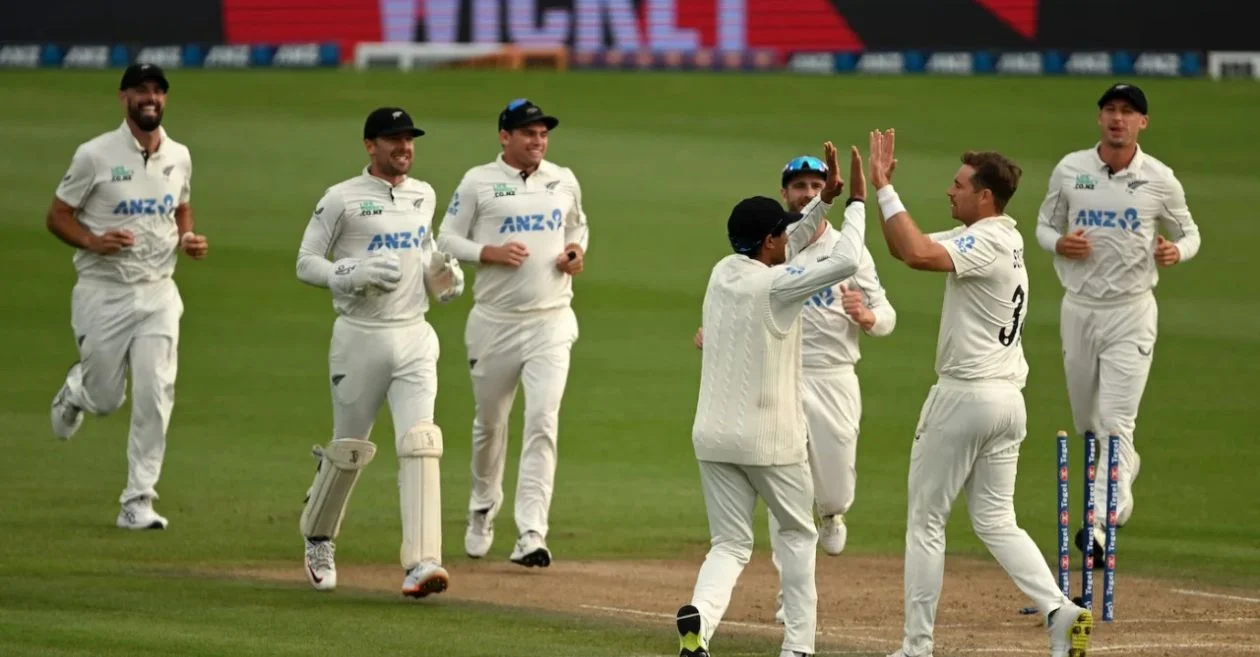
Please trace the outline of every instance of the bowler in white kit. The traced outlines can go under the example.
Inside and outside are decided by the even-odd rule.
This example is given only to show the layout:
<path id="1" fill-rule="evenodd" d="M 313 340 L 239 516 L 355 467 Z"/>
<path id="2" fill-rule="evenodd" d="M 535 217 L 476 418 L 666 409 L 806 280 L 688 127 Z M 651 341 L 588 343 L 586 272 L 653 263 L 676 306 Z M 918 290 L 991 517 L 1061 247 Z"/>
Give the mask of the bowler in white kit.
<path id="1" fill-rule="evenodd" d="M 329 356 L 329 381 L 333 410 L 333 439 L 314 449 L 318 464 L 299 523 L 305 546 L 305 570 L 309 581 L 318 591 L 336 588 L 335 544 L 355 483 L 377 451 L 369 436 L 383 402 L 388 401 L 394 425 L 402 535 L 400 558 L 404 572 L 401 593 L 414 598 L 445 591 L 450 577 L 441 564 L 440 458 L 443 452 L 443 433 L 434 420 L 439 342 L 426 317 L 430 296 L 444 303 L 463 293 L 463 273 L 454 258 L 435 250 L 431 227 L 437 195 L 430 184 L 409 176 L 414 157 L 414 139 L 424 134 L 401 107 L 382 107 L 369 114 L 362 135 L 370 161 L 361 174 L 330 187 L 317 204 L 303 236 L 297 259 L 297 277 L 306 284 L 330 289 L 337 318 L 333 325 Z"/>
<path id="2" fill-rule="evenodd" d="M 1113 434 L 1120 438 L 1117 508 L 1117 526 L 1125 526 L 1133 511 L 1132 485 L 1141 468 L 1134 437 L 1138 411 L 1150 370 L 1157 333 L 1158 309 L 1153 291 L 1159 280 L 1157 267 L 1169 267 L 1193 258 L 1200 248 L 1200 232 L 1188 208 L 1184 190 L 1171 168 L 1139 148 L 1138 136 L 1148 125 L 1148 101 L 1142 89 L 1121 82 L 1107 89 L 1098 101 L 1100 141 L 1092 147 L 1065 155 L 1053 170 L 1039 215 L 1036 236 L 1042 248 L 1054 254 L 1054 267 L 1065 291 L 1061 304 L 1060 323 L 1064 368 L 1076 432 L 1093 432 L 1099 441 L 1098 464 L 1108 464 L 1110 446 L 1105 438 Z M 1093 553 L 1098 561 L 1103 559 L 1105 513 L 1099 513 L 1094 530 Z M 1094 493 L 1096 508 L 1105 508 L 1108 477 L 1096 477 Z M 1088 540 L 1082 527 L 1075 540 L 1083 552 Z"/>
<path id="3" fill-rule="evenodd" d="M 791 261 L 812 239 L 842 187 L 831 142 L 825 144 L 828 175 L 821 192 L 798 213 L 785 211 L 776 200 L 766 197 L 745 198 L 735 206 L 727 222 L 727 234 L 734 253 L 720 260 L 712 270 L 703 305 L 704 342 L 700 389 L 692 435 L 711 534 L 711 547 L 698 574 L 691 601 L 677 611 L 676 622 L 680 638 L 680 657 L 707 657 L 710 643 L 753 548 L 753 513 L 759 497 L 778 521 L 776 547 L 779 560 L 785 631 L 781 656 L 796 657 L 815 653 L 817 595 L 815 583 L 815 558 L 818 534 L 813 521 L 814 487 L 808 455 L 806 414 L 802 402 L 802 313 L 806 299 L 855 275 L 863 255 L 865 205 L 853 202 L 845 207 L 845 221 L 831 250 L 809 264 Z"/>
<path id="4" fill-rule="evenodd" d="M 864 245 L 856 275 L 805 299 L 802 315 L 802 399 L 807 421 L 809 461 L 813 477 L 820 547 L 829 555 L 840 555 L 846 546 L 848 529 L 844 517 L 854 501 L 856 478 L 856 451 L 861 415 L 861 392 L 855 368 L 860 358 L 859 339 L 862 333 L 877 337 L 891 335 L 896 323 L 896 312 L 878 278 L 873 257 Z M 780 197 L 792 212 L 801 212 L 823 189 L 828 171 L 825 162 L 813 156 L 798 156 L 787 163 L 780 174 Z M 806 247 L 790 261 L 794 264 L 812 263 L 829 254 L 841 235 L 824 217 Z M 866 193 L 861 158 L 854 157 L 850 173 L 851 190 L 846 204 L 865 202 Z M 777 541 L 778 527 L 774 514 L 768 514 L 772 542 Z M 782 593 L 778 594 L 775 621 L 783 623 Z M 696 335 L 696 345 L 703 349 L 703 327 Z M 779 567 L 779 559 L 773 555 L 774 564 Z"/>
<path id="5" fill-rule="evenodd" d="M 130 373 L 132 404 L 128 449 L 128 476 L 116 525 L 130 530 L 165 529 L 169 521 L 154 510 L 174 400 L 180 323 L 184 306 L 173 276 L 178 253 L 200 260 L 208 254 L 208 240 L 195 232 L 190 199 L 192 168 L 189 148 L 169 137 L 161 125 L 170 83 L 157 65 L 137 63 L 125 69 L 118 92 L 126 117 L 119 127 L 78 146 L 46 217 L 48 230 L 75 249 L 74 262 L 78 277 L 71 298 L 71 323 L 79 354 L 50 405 L 53 434 L 69 440 L 82 425 L 85 411 L 104 417 L 122 408 Z"/>
<path id="6" fill-rule="evenodd" d="M 560 122 L 527 99 L 516 99 L 501 111 L 498 121 L 501 152 L 492 162 L 467 170 L 451 200 L 438 235 L 438 247 L 463 261 L 477 264 L 473 289 L 474 305 L 467 319 L 465 342 L 475 401 L 475 417 L 472 430 L 472 485 L 464 549 L 471 558 L 483 558 L 493 545 L 493 523 L 502 506 L 509 417 L 519 385 L 524 384 L 525 421 L 515 499 L 516 542 L 509 560 L 525 567 L 548 567 L 553 557 L 546 542 L 557 461 L 560 408 L 568 377 L 571 347 L 578 338 L 578 325 L 572 306 L 572 277 L 582 273 L 589 235 L 580 186 L 572 170 L 545 160 L 550 134 Z"/>
<path id="7" fill-rule="evenodd" d="M 1091 612 L 1073 604 L 1060 590 L 1039 548 L 1017 524 L 1013 501 L 1020 446 L 1026 435 L 1026 409 L 1022 391 L 1029 371 L 1022 348 L 1022 332 L 1031 299 L 1023 243 L 1015 221 L 1003 211 L 1018 186 L 1021 170 L 1015 163 L 995 152 L 967 152 L 948 190 L 952 217 L 964 224 L 952 230 L 924 235 L 906 210 L 890 182 L 895 163 L 894 132 L 871 132 L 871 174 L 883 218 L 882 229 L 891 254 L 915 270 L 946 273 L 936 361 L 937 383 L 932 386 L 920 414 L 911 453 L 904 574 L 905 625 L 902 648 L 889 657 L 932 657 L 936 613 L 943 583 L 946 527 L 956 495 L 965 490 L 973 530 L 1022 592 L 1035 603 L 1048 627 L 1052 657 L 1083 657 L 1087 651 L 1094 622 Z"/>

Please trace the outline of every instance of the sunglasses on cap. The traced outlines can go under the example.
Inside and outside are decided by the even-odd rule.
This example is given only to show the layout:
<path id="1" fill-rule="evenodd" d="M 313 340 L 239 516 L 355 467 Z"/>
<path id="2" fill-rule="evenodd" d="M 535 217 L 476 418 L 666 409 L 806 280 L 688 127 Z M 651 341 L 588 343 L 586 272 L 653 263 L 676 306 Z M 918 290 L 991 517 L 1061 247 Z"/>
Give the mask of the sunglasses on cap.
<path id="1" fill-rule="evenodd" d="M 817 157 L 809 156 L 799 156 L 788 162 L 783 169 L 781 180 L 782 186 L 786 187 L 790 179 L 796 175 L 803 173 L 816 173 L 825 177 L 828 173 L 828 169 L 824 162 Z"/>

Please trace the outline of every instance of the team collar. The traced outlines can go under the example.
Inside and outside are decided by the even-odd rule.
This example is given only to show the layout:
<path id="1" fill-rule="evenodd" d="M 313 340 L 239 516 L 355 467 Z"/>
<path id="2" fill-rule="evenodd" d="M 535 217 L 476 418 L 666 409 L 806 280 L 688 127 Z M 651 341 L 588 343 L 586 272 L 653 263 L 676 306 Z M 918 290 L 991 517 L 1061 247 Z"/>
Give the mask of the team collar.
<path id="1" fill-rule="evenodd" d="M 136 151 L 143 153 L 145 150 L 132 133 L 125 118 L 118 131 L 123 134 Z M 159 140 L 158 147 L 153 154 L 161 150 L 167 139 L 167 135 L 164 127 L 160 126 L 157 129 L 160 138 Z"/>
<path id="2" fill-rule="evenodd" d="M 396 185 L 392 185 L 384 179 L 374 175 L 370 171 L 370 163 L 362 169 L 362 176 L 385 188 L 390 191 L 404 187 L 409 179 L 409 176 L 404 176 L 403 180 Z"/>
<path id="3" fill-rule="evenodd" d="M 501 152 L 496 157 L 496 163 L 502 172 L 510 176 L 524 180 L 530 177 L 538 175 L 544 168 L 547 164 L 546 160 L 540 163 L 539 167 L 531 174 L 525 175 L 521 169 L 517 169 L 506 162 Z"/>
<path id="4" fill-rule="evenodd" d="M 1109 167 L 1101 158 L 1099 154 L 1099 149 L 1102 142 L 1097 142 L 1091 151 L 1096 169 L 1101 171 L 1110 175 L 1120 174 L 1135 173 L 1139 171 L 1144 163 L 1145 156 L 1140 144 L 1136 145 L 1136 150 L 1132 159 L 1126 168 L 1120 171 L 1112 172 Z"/>

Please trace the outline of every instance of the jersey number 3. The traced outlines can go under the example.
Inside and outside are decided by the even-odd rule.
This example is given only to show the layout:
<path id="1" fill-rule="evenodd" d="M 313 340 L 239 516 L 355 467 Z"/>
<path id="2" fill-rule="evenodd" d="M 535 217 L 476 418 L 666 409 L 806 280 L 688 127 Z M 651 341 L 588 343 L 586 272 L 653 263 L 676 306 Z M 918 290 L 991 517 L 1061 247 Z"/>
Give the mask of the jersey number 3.
<path id="1" fill-rule="evenodd" d="M 1020 327 L 1021 315 L 1025 300 L 1025 293 L 1021 286 L 1018 285 L 1011 299 L 1016 304 L 1013 312 L 1013 318 L 1011 326 L 1002 328 L 999 332 L 998 337 L 999 342 L 1004 346 L 1010 346 L 1015 340 L 1020 333 L 1021 325 Z"/>

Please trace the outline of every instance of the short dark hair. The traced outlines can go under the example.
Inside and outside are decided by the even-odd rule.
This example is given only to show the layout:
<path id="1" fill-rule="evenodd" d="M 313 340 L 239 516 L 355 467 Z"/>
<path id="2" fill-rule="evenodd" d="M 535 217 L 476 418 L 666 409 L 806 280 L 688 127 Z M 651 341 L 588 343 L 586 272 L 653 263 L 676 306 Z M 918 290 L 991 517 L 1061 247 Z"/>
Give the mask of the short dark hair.
<path id="1" fill-rule="evenodd" d="M 1015 162 L 997 152 L 991 151 L 966 151 L 960 158 L 962 163 L 973 168 L 971 183 L 976 190 L 989 189 L 995 198 L 995 209 L 1001 212 L 1017 190 L 1022 170 Z"/>

